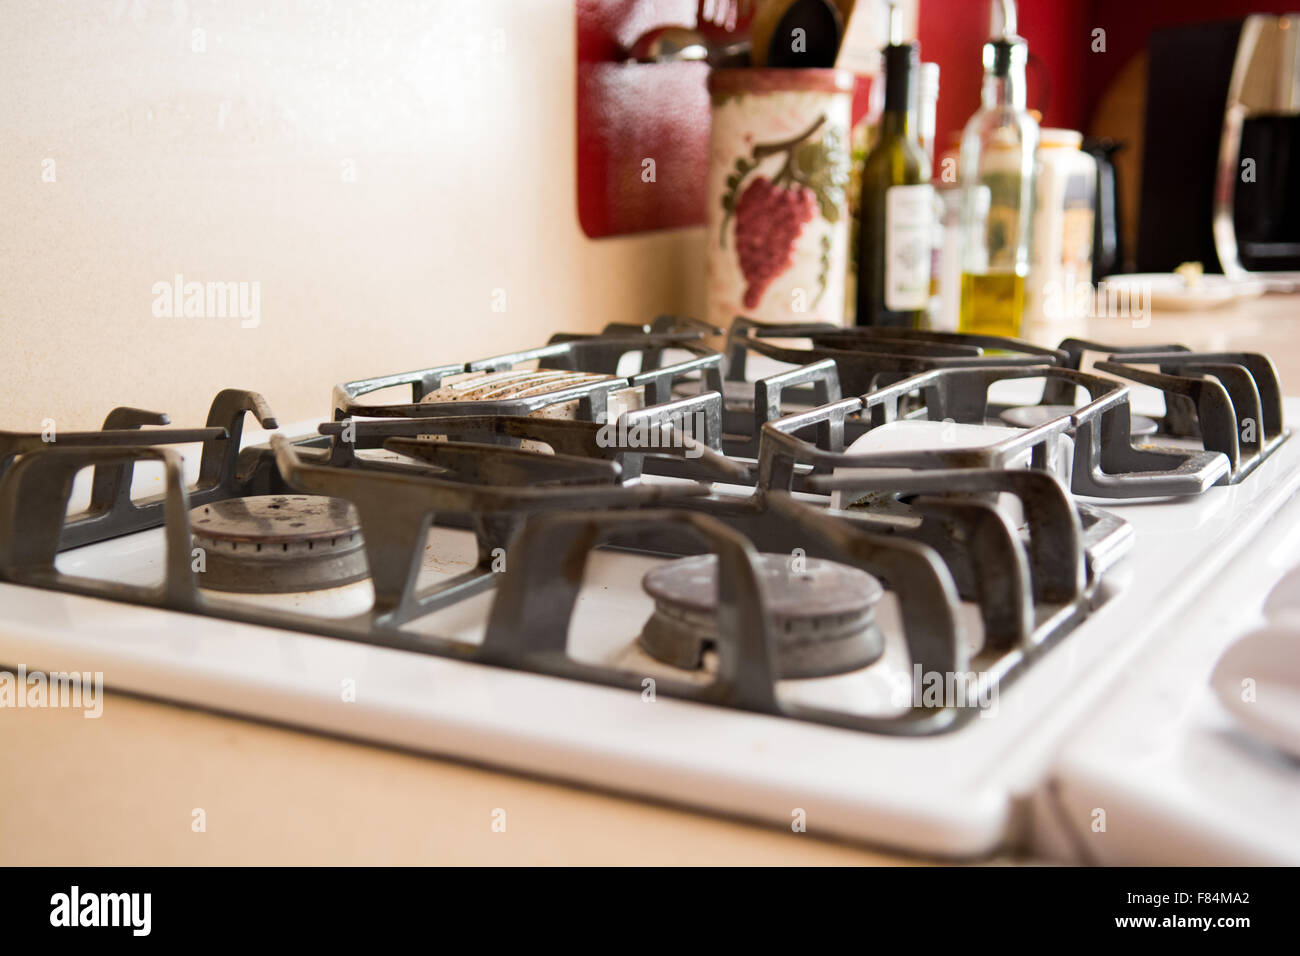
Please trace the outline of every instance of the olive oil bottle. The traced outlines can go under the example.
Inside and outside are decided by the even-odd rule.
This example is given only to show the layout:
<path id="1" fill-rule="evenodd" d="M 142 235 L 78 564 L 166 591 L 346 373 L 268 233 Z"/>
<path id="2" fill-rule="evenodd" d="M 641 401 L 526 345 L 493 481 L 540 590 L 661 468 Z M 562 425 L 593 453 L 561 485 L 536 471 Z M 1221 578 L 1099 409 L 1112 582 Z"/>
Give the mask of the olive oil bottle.
<path id="1" fill-rule="evenodd" d="M 920 327 L 929 302 L 932 239 L 935 216 L 929 161 L 917 138 L 917 77 L 919 70 L 919 49 L 916 43 L 903 43 L 900 10 L 890 5 L 890 43 L 882 50 L 885 79 L 885 101 L 876 143 L 864 161 L 861 178 L 861 222 L 858 246 L 859 259 L 856 321 L 858 325 Z"/>
<path id="2" fill-rule="evenodd" d="M 1020 317 L 1024 312 L 1025 278 L 1013 272 L 998 272 L 976 273 L 962 272 L 960 291 L 960 331 L 968 333 L 1016 337 L 1020 330 Z"/>
<path id="3" fill-rule="evenodd" d="M 994 0 L 992 36 L 983 48 L 984 74 L 980 109 L 969 119 L 962 136 L 959 176 L 962 192 L 962 268 L 959 325 L 960 331 L 1017 337 L 1024 310 L 1026 278 L 1028 274 L 1035 152 L 1039 136 L 1038 125 L 1026 108 L 1025 73 L 1027 50 L 1024 40 L 1016 35 L 1016 9 L 1013 0 Z"/>

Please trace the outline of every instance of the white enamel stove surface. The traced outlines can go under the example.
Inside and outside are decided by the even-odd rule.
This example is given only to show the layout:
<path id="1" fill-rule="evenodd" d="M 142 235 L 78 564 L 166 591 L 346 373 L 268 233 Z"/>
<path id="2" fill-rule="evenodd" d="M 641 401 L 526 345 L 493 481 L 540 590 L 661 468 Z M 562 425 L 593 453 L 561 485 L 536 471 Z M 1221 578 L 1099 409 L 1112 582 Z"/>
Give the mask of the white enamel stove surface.
<path id="1" fill-rule="evenodd" d="M 953 733 L 930 739 L 885 738 L 658 697 L 652 704 L 637 693 L 285 631 L 0 584 L 0 665 L 38 670 L 103 671 L 108 687 L 335 734 L 468 759 L 788 826 L 796 809 L 805 810 L 809 832 L 849 837 L 939 856 L 970 857 L 1023 841 L 1031 831 L 1029 805 L 1070 727 L 1093 718 L 1099 698 L 1142 650 L 1258 536 L 1300 484 L 1300 440 L 1291 440 L 1240 487 L 1212 489 L 1200 498 L 1160 504 L 1104 503 L 1134 523 L 1135 551 L 1110 579 L 1118 594 L 1000 695 L 996 711 Z M 572 631 L 575 656 L 607 659 L 635 635 L 651 610 L 639 582 L 651 559 L 604 553 L 593 558 Z M 159 532 L 149 532 L 71 552 L 60 560 L 65 570 L 139 579 L 156 570 Z M 473 598 L 420 624 L 435 633 L 465 637 L 480 633 L 490 594 Z M 426 574 L 450 574 L 467 567 L 467 540 L 434 531 Z M 326 613 L 342 613 L 367 599 L 368 584 L 343 593 L 299 599 Z M 356 701 L 344 702 L 340 689 L 344 680 L 355 681 Z M 1290 402 L 1288 416 L 1300 421 L 1300 403 Z M 263 442 L 265 435 L 249 431 L 247 443 Z M 139 482 L 157 479 L 141 466 Z"/>
<path id="2" fill-rule="evenodd" d="M 1296 663 L 1300 658 L 1300 535 L 1300 498 L 1291 499 L 1278 511 L 1269 506 L 1233 507 L 1204 528 L 1214 541 L 1248 532 L 1228 525 L 1236 521 L 1258 528 L 1246 551 L 1233 555 L 1226 546 L 1212 575 L 1184 584 L 1171 603 L 1182 608 L 1156 633 L 1101 700 L 1096 713 L 1070 736 L 1052 770 L 1053 784 L 1037 800 L 1039 845 L 1054 857 L 1075 862 L 1120 865 L 1300 865 L 1300 732 L 1296 728 Z M 1256 659 L 1254 668 L 1229 667 L 1225 672 L 1239 694 L 1245 675 L 1255 682 L 1253 703 L 1233 701 L 1238 709 L 1268 706 L 1273 718 L 1285 716 L 1287 722 L 1271 721 L 1266 733 L 1233 715 L 1213 686 L 1217 661 L 1243 637 L 1265 631 L 1269 657 Z"/>

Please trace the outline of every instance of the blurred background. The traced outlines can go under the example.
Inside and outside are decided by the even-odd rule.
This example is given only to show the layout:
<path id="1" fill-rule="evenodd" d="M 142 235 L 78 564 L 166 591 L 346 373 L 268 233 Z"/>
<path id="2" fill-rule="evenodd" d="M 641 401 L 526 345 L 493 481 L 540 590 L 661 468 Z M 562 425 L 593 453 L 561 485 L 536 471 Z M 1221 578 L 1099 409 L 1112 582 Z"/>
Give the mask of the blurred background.
<path id="1" fill-rule="evenodd" d="M 213 392 L 227 386 L 258 388 L 285 421 L 327 414 L 328 383 L 541 342 L 553 330 L 578 330 L 702 307 L 703 213 L 694 214 L 709 106 L 699 64 L 624 66 L 621 50 L 651 26 L 694 21 L 704 0 L 482 0 L 473 3 L 216 0 L 7 1 L 0 49 L 0 203 L 6 227 L 0 237 L 0 371 L 9 387 L 3 425 L 32 429 L 47 417 L 76 428 L 96 425 L 110 406 L 124 402 L 169 411 L 176 422 L 200 419 Z M 1021 0 L 1020 31 L 1029 42 L 1029 101 L 1045 122 L 1125 141 L 1117 157 L 1127 230 L 1136 229 L 1147 46 L 1153 29 L 1286 8 L 1276 0 Z M 924 59 L 941 65 L 937 139 L 941 150 L 977 105 L 989 7 L 979 0 L 920 0 L 910 12 Z M 160 318 L 154 314 L 154 285 L 185 280 L 260 283 L 260 320 Z M 657 159 L 657 189 L 628 198 L 645 156 Z M 1095 29 L 1105 30 L 1105 52 L 1093 52 Z"/>

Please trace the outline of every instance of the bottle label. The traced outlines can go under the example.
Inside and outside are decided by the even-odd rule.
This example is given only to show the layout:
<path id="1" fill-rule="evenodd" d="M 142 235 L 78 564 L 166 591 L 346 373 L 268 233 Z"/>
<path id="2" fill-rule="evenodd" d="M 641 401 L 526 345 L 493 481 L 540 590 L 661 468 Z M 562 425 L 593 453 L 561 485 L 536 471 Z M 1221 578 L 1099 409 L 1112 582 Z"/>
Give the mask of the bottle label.
<path id="1" fill-rule="evenodd" d="M 929 301 L 931 266 L 931 230 L 934 217 L 933 190 L 929 184 L 893 187 L 887 190 L 885 200 L 885 308 L 891 311 L 909 311 L 925 308 Z"/>

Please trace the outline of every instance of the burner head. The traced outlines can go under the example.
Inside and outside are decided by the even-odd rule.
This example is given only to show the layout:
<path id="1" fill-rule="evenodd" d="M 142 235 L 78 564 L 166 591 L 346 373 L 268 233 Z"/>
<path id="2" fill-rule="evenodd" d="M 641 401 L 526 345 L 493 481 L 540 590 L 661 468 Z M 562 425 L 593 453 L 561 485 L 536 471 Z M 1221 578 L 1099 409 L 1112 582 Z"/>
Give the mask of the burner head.
<path id="1" fill-rule="evenodd" d="M 1003 422 L 1020 428 L 1033 428 L 1076 411 L 1076 407 L 1068 405 L 1030 405 L 1026 406 L 1014 406 L 1003 410 L 999 416 Z M 1154 435 L 1158 430 L 1158 422 L 1146 416 L 1131 413 L 1131 436 L 1136 437 L 1144 437 Z"/>
<path id="2" fill-rule="evenodd" d="M 874 663 L 883 654 L 884 638 L 875 622 L 875 606 L 883 595 L 882 585 L 872 576 L 854 567 L 817 559 L 803 559 L 803 570 L 793 571 L 791 555 L 761 554 L 757 564 L 762 592 L 775 626 L 777 677 L 786 679 L 820 677 L 853 671 Z M 705 651 L 717 646 L 717 557 L 710 554 L 676 560 L 646 573 L 642 587 L 655 601 L 655 611 L 638 639 L 641 646 L 653 658 L 683 669 L 699 669 Z"/>
<path id="3" fill-rule="evenodd" d="M 191 510 L 190 515 L 194 546 L 205 550 L 205 568 L 199 586 L 213 590 L 252 593 L 277 593 L 307 591 L 339 586 L 366 578 L 368 572 L 359 521 L 355 509 L 346 501 L 329 497 L 298 495 L 267 495 L 223 500 Z"/>

